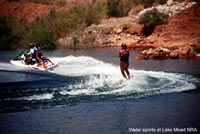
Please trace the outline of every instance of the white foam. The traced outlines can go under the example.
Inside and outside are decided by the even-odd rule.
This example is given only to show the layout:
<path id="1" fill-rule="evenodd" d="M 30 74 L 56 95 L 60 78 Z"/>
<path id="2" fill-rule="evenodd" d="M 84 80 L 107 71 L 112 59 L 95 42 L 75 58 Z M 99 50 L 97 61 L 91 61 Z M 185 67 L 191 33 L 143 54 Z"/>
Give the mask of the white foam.
<path id="1" fill-rule="evenodd" d="M 15 66 L 9 63 L 1 62 L 0 63 L 0 70 L 14 71 L 16 71 L 22 69 L 22 67 Z"/>
<path id="2" fill-rule="evenodd" d="M 53 94 L 45 93 L 47 94 L 43 94 L 30 96 L 19 98 L 15 99 L 18 100 L 26 100 L 30 101 L 35 100 L 49 100 L 53 98 L 54 97 Z"/>
<path id="3" fill-rule="evenodd" d="M 155 94 L 162 94 L 167 93 L 180 92 L 189 90 L 197 88 L 196 86 L 187 80 L 190 79 L 188 75 L 172 73 L 160 72 L 148 71 L 140 70 L 136 70 L 133 68 L 129 69 L 131 74 L 135 75 L 132 79 L 128 80 L 123 79 L 120 70 L 119 66 L 114 65 L 100 61 L 91 57 L 85 56 L 81 56 L 77 57 L 73 56 L 67 56 L 69 57 L 57 58 L 52 59 L 59 62 L 59 66 L 52 72 L 60 75 L 71 76 L 89 76 L 86 80 L 70 85 L 66 86 L 65 88 L 61 89 L 60 94 L 63 95 L 75 95 L 73 96 L 80 95 L 127 95 L 136 93 L 140 93 L 140 96 L 147 96 Z M 150 79 L 156 79 L 154 80 L 148 80 Z"/>
<path id="4" fill-rule="evenodd" d="M 50 59 L 59 63 L 59 65 L 50 72 L 60 75 L 67 76 L 71 76 L 84 77 L 80 81 L 69 84 L 64 87 L 57 87 L 59 93 L 62 95 L 78 96 L 83 95 L 126 95 L 126 97 L 130 97 L 134 94 L 139 94 L 133 97 L 142 97 L 151 95 L 168 93 L 179 92 L 195 89 L 197 87 L 190 81 L 195 81 L 195 79 L 192 79 L 190 75 L 174 73 L 160 72 L 149 71 L 141 70 L 136 70 L 133 68 L 129 69 L 130 73 L 135 76 L 129 80 L 126 80 L 122 77 L 119 66 L 107 63 L 88 56 L 81 56 L 77 57 L 73 56 L 68 56 L 66 57 L 51 57 Z M 51 99 L 54 97 L 53 94 L 47 93 L 48 94 L 36 95 L 20 98 L 18 99 L 25 100 L 42 100 Z M 13 70 L 14 68 L 19 69 L 14 66 L 10 64 L 4 63 L 0 63 L 0 69 L 4 68 Z"/>
<path id="5" fill-rule="evenodd" d="M 69 57 L 57 58 L 52 58 L 52 60 L 54 60 L 58 62 L 59 64 L 59 66 L 55 68 L 53 72 L 61 75 L 72 76 L 82 76 L 89 75 L 102 74 L 106 74 L 115 75 L 118 71 L 119 69 L 119 67 L 115 67 L 115 66 L 95 59 L 91 57 L 85 56 L 81 56 L 77 57 L 73 56 L 67 56 Z M 121 74 L 119 73 L 117 73 L 117 74 Z"/>

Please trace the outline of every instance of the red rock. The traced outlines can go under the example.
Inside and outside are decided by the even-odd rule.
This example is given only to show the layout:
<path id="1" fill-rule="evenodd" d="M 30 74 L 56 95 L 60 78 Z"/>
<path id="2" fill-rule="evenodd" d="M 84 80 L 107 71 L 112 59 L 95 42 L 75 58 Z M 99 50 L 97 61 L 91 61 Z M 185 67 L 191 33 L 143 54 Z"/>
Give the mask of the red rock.
<path id="1" fill-rule="evenodd" d="M 200 3 L 197 3 L 187 10 L 185 10 L 174 16 L 168 18 L 168 24 L 161 25 L 156 27 L 153 33 L 149 36 L 143 39 L 143 43 L 138 43 L 137 45 L 133 44 L 132 45 L 133 49 L 136 45 L 137 46 L 141 49 L 143 48 L 143 50 L 147 49 L 150 43 L 152 48 L 156 48 L 160 46 L 161 45 L 166 48 L 173 48 L 171 52 L 169 53 L 159 53 L 159 55 L 156 51 L 153 55 L 148 57 L 153 58 L 159 59 L 162 58 L 182 58 L 186 59 L 195 57 L 195 53 L 191 46 L 193 44 L 195 44 L 200 37 Z"/>
<path id="2" fill-rule="evenodd" d="M 126 30 L 125 29 L 125 33 L 133 35 L 136 34 L 137 35 L 141 35 L 143 27 L 142 25 L 136 24 L 132 26 Z"/>
<path id="3" fill-rule="evenodd" d="M 172 51 L 169 56 L 171 59 L 175 59 L 179 58 L 179 54 L 178 51 L 174 50 L 176 51 Z"/>
<path id="4" fill-rule="evenodd" d="M 10 15 L 19 17 L 27 19 L 28 21 L 32 21 L 39 16 L 48 15 L 52 8 L 54 8 L 57 10 L 55 11 L 67 10 L 69 9 L 60 7 L 57 6 L 41 4 L 37 4 L 32 2 L 25 3 L 13 2 L 0 2 L 0 15 Z"/>

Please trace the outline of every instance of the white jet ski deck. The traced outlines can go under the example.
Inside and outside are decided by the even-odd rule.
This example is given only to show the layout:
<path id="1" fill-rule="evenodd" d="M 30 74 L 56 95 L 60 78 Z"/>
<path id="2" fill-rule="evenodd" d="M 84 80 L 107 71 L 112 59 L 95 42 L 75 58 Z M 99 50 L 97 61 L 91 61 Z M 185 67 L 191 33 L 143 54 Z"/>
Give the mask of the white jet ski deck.
<path id="1" fill-rule="evenodd" d="M 45 67 L 42 65 L 38 66 L 38 63 L 32 64 L 30 64 L 26 65 L 25 62 L 25 56 L 24 56 L 27 52 L 28 51 L 23 51 L 25 52 L 22 52 L 14 58 L 15 59 L 10 60 L 11 64 L 22 67 L 26 68 L 35 69 L 41 70 L 43 71 L 51 69 L 57 66 L 59 64 L 56 62 L 52 62 L 55 64 L 52 64 L 48 61 L 44 62 L 45 66 Z"/>

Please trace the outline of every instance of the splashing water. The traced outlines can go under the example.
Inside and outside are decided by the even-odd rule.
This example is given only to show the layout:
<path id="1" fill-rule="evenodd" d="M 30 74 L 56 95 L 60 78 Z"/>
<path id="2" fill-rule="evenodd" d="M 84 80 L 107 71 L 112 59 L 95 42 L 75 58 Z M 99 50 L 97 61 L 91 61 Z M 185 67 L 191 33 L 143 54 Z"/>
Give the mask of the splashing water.
<path id="1" fill-rule="evenodd" d="M 143 93 L 143 95 L 151 95 L 151 93 L 158 94 L 164 93 L 179 92 L 187 90 L 194 89 L 195 85 L 189 82 L 191 80 L 190 76 L 182 74 L 159 72 L 146 71 L 130 69 L 130 73 L 134 75 L 133 79 L 127 80 L 123 79 L 120 70 L 119 66 L 114 65 L 100 61 L 90 57 L 84 56 L 77 57 L 71 56 L 61 58 L 55 58 L 54 60 L 58 61 L 60 65 L 52 72 L 60 75 L 71 76 L 89 76 L 82 81 L 78 83 L 69 85 L 64 88 L 59 92 L 63 95 L 69 94 L 70 95 L 101 95 L 112 94 L 125 95 L 135 93 Z"/>
<path id="2" fill-rule="evenodd" d="M 55 75 L 53 79 L 42 81 L 44 80 L 39 81 L 47 85 L 35 88 L 31 87 L 37 83 L 35 81 L 27 83 L 20 85 L 14 85 L 16 89 L 12 91 L 12 95 L 10 95 L 11 90 L 0 91 L 0 94 L 4 94 L 4 97 L 0 99 L 0 103 L 1 109 L 3 106 L 3 111 L 9 107 L 1 104 L 6 103 L 12 102 L 12 105 L 16 103 L 21 106 L 21 108 L 29 106 L 37 107 L 39 105 L 45 107 L 63 105 L 78 103 L 88 101 L 113 100 L 117 100 L 134 98 L 138 98 L 161 94 L 179 92 L 196 89 L 196 84 L 199 80 L 191 75 L 185 74 L 163 72 L 159 72 L 139 70 L 135 70 L 134 68 L 130 68 L 129 70 L 133 77 L 129 80 L 124 79 L 121 74 L 119 66 L 104 62 L 93 58 L 88 56 L 81 56 L 77 57 L 73 56 L 69 56 L 61 58 L 57 57 L 51 58 L 53 62 L 54 60 L 60 64 L 57 67 L 50 71 L 51 74 Z M 3 64 L 0 67 L 0 69 L 7 65 Z M 12 70 L 11 66 L 9 64 L 9 70 Z M 12 108 L 16 106 L 11 105 Z"/>

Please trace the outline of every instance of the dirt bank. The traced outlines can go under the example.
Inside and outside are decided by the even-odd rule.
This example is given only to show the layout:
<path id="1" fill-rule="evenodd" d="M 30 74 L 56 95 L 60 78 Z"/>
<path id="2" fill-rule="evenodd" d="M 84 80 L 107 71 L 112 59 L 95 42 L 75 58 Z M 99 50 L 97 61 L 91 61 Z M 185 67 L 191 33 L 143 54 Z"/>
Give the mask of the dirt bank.
<path id="1" fill-rule="evenodd" d="M 28 21 L 32 21 L 39 16 L 48 15 L 52 8 L 55 8 L 57 11 L 62 10 L 69 10 L 66 8 L 60 7 L 53 5 L 37 4 L 32 2 L 28 3 L 11 2 L 0 2 L 0 15 L 10 15 L 19 17 L 27 19 Z"/>

